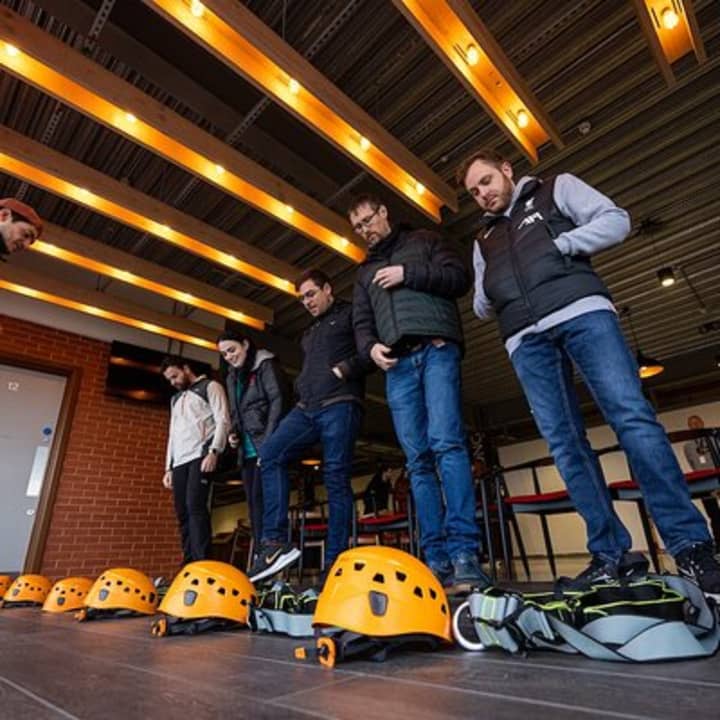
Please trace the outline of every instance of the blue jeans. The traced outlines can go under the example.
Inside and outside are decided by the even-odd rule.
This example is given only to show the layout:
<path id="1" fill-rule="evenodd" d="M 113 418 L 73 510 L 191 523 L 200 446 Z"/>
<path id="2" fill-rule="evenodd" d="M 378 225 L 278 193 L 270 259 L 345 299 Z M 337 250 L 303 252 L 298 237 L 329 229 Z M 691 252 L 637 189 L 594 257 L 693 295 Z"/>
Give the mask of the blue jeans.
<path id="1" fill-rule="evenodd" d="M 595 311 L 579 316 L 541 333 L 526 335 L 511 359 L 540 431 L 548 443 L 552 455 L 578 512 L 586 522 L 589 551 L 609 560 L 617 560 L 633 544 L 630 535 L 615 512 L 600 464 L 588 441 L 573 381 L 573 364 L 579 372 L 606 420 L 614 431 L 643 493 L 645 501 L 668 551 L 674 556 L 692 544 L 710 540 L 705 520 L 692 503 L 682 472 L 664 430 L 644 395 L 636 362 L 624 339 L 616 315 L 609 311 Z"/>
<path id="2" fill-rule="evenodd" d="M 263 517 L 263 541 L 285 542 L 288 534 L 289 481 L 287 465 L 316 443 L 321 442 L 323 454 L 323 477 L 328 499 L 328 531 L 325 566 L 330 567 L 337 555 L 348 547 L 352 518 L 353 496 L 350 478 L 354 445 L 359 429 L 363 412 L 358 402 L 343 401 L 315 410 L 306 410 L 296 407 L 285 416 L 269 439 L 263 444 L 260 454 L 260 467 L 264 508 Z"/>
<path id="3" fill-rule="evenodd" d="M 449 342 L 439 348 L 429 344 L 398 361 L 397 365 L 386 373 L 386 393 L 398 439 L 406 456 L 420 531 L 420 543 L 426 562 L 431 565 L 445 565 L 464 551 L 477 555 L 479 548 L 478 530 L 475 518 L 475 501 L 471 467 L 461 409 L 460 352 L 456 344 Z"/>

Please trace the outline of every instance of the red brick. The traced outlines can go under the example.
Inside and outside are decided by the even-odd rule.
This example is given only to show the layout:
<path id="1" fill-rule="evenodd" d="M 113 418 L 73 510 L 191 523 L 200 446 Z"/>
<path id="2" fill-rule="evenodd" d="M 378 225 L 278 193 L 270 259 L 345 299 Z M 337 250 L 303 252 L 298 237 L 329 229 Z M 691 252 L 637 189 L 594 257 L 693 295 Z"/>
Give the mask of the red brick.
<path id="1" fill-rule="evenodd" d="M 0 351 L 81 369 L 81 385 L 68 443 L 61 467 L 50 525 L 40 571 L 54 578 L 80 572 L 95 577 L 108 567 L 130 565 L 151 575 L 173 573 L 177 568 L 181 555 L 171 496 L 161 485 L 168 423 L 168 409 L 141 405 L 103 394 L 110 345 L 106 343 L 0 314 Z"/>

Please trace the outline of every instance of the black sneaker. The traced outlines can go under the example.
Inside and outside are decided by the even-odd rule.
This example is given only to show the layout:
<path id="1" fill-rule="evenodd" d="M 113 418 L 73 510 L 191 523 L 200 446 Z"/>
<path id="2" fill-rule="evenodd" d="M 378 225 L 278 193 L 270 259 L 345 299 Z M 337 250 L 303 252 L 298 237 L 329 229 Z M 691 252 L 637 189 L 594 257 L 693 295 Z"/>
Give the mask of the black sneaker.
<path id="1" fill-rule="evenodd" d="M 492 584 L 490 580 L 482 570 L 478 556 L 470 552 L 463 552 L 456 556 L 453 560 L 454 587 L 457 592 L 469 592 L 473 590 L 482 590 L 488 587 Z"/>
<path id="2" fill-rule="evenodd" d="M 564 591 L 585 591 L 596 585 L 611 583 L 616 582 L 620 579 L 619 572 L 619 563 L 611 561 L 599 555 L 593 555 L 590 564 L 579 574 L 575 578 L 563 577 L 558 578 L 557 583 L 560 589 Z"/>
<path id="3" fill-rule="evenodd" d="M 272 542 L 266 541 L 261 546 L 258 551 L 255 561 L 248 574 L 250 581 L 254 583 L 260 580 L 273 576 L 295 562 L 300 556 L 300 551 L 290 543 L 286 544 L 279 542 Z"/>
<path id="4" fill-rule="evenodd" d="M 675 558 L 677 569 L 679 575 L 692 581 L 699 586 L 704 593 L 720 601 L 720 564 L 714 555 L 714 548 L 712 543 L 697 543 L 678 554 Z"/>
<path id="5" fill-rule="evenodd" d="M 454 573 L 452 564 L 448 561 L 441 563 L 428 563 L 428 566 L 443 587 L 444 588 L 452 587 L 454 584 Z"/>
<path id="6" fill-rule="evenodd" d="M 629 581 L 633 581 L 643 579 L 647 577 L 650 567 L 649 561 L 643 553 L 636 551 L 626 551 L 620 559 L 618 566 L 618 572 L 620 580 Z"/>

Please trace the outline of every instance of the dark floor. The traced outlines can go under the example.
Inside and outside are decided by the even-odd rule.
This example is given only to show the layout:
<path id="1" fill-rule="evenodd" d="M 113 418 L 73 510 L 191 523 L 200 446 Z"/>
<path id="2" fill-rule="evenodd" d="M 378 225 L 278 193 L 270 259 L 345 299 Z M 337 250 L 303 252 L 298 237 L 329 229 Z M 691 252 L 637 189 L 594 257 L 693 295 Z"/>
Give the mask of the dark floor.
<path id="1" fill-rule="evenodd" d="M 124 619 L 78 623 L 69 616 L 48 615 L 32 608 L 0 610 L 0 718 L 10 720 L 72 718 L 115 720 L 182 718 L 203 719 L 312 717 L 374 719 L 487 718 L 492 720 L 554 718 L 691 718 L 695 720 L 720 718 L 720 655 L 710 660 L 648 665 L 611 664 L 540 652 L 526 659 L 494 652 L 473 654 L 457 650 L 396 655 L 384 663 L 347 662 L 333 671 L 292 660 L 292 650 L 299 642 L 282 636 L 255 635 L 246 630 L 158 639 L 150 636 L 148 619 Z"/>

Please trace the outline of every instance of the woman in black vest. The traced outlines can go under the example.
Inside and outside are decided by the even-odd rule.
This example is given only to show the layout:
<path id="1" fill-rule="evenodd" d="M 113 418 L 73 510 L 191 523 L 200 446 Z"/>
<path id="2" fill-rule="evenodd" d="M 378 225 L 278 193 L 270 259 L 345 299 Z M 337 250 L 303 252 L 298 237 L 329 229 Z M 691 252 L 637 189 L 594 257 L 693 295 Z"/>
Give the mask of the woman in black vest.
<path id="1" fill-rule="evenodd" d="M 270 351 L 257 348 L 251 338 L 237 331 L 229 330 L 222 333 L 217 340 L 218 351 L 227 365 L 226 386 L 230 406 L 231 430 L 228 440 L 231 447 L 238 450 L 238 465 L 242 471 L 242 477 L 248 504 L 248 512 L 255 549 L 259 547 L 262 530 L 263 507 L 262 500 L 262 487 L 257 461 L 261 447 L 274 431 L 287 409 L 288 403 L 287 379 L 278 361 Z"/>

